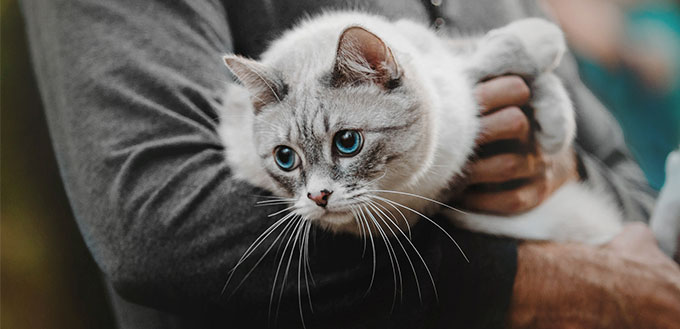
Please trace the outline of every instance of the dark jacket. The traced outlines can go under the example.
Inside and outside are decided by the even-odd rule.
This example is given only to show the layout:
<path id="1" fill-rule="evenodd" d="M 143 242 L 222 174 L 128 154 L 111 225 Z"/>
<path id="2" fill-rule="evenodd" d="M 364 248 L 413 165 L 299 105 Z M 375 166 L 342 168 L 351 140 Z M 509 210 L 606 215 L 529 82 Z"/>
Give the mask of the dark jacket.
<path id="1" fill-rule="evenodd" d="M 230 51 L 257 58 L 267 43 L 306 14 L 316 13 L 326 8 L 347 8 L 356 6 L 394 18 L 403 17 L 442 23 L 442 33 L 481 32 L 521 17 L 541 15 L 533 1 L 507 0 L 445 1 L 440 7 L 420 0 L 376 0 L 354 1 L 308 0 L 284 1 L 263 0 L 233 1 L 201 0 L 24 0 L 23 4 L 35 69 L 64 183 L 82 234 L 110 287 L 121 328 L 231 328 L 300 327 L 300 311 L 308 328 L 411 328 L 426 327 L 493 328 L 502 326 L 508 307 L 516 268 L 516 242 L 462 231 L 447 226 L 471 260 L 467 264 L 452 243 L 430 225 L 422 223 L 414 227 L 414 240 L 437 281 L 438 300 L 422 266 L 416 263 L 423 298 L 419 298 L 411 270 L 402 269 L 404 288 L 395 293 L 393 272 L 382 244 L 378 246 L 377 269 L 372 290 L 366 294 L 373 270 L 370 254 L 362 258 L 362 241 L 352 236 L 334 235 L 316 229 L 312 234 L 311 267 L 315 282 L 310 284 L 312 311 L 305 284 L 299 289 L 296 262 L 282 291 L 281 275 L 274 288 L 275 271 L 281 254 L 270 253 L 237 290 L 233 290 L 259 257 L 258 253 L 242 266 L 223 295 L 222 290 L 231 269 L 248 246 L 273 222 L 267 216 L 273 209 L 252 207 L 263 192 L 231 177 L 216 130 L 227 74 L 220 55 Z M 646 219 L 652 200 L 641 173 L 626 151 L 618 126 L 578 79 L 573 63 L 567 59 L 560 70 L 579 113 L 578 150 L 585 178 L 615 195 L 628 219 Z"/>

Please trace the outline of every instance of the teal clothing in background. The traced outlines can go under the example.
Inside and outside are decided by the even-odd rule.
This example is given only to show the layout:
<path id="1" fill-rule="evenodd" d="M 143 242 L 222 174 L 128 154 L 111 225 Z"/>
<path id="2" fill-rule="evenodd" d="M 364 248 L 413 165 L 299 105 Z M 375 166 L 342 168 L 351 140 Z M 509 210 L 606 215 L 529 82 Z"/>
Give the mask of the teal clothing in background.
<path id="1" fill-rule="evenodd" d="M 626 141 L 652 187 L 658 190 L 664 185 L 666 156 L 680 144 L 680 9 L 677 5 L 667 4 L 647 4 L 630 11 L 627 16 L 627 34 L 632 44 L 646 48 L 653 47 L 655 51 L 661 50 L 670 59 L 673 79 L 669 88 L 657 90 L 647 84 L 630 68 L 623 66 L 607 68 L 577 54 L 580 72 L 584 81 L 610 110 L 622 126 Z"/>

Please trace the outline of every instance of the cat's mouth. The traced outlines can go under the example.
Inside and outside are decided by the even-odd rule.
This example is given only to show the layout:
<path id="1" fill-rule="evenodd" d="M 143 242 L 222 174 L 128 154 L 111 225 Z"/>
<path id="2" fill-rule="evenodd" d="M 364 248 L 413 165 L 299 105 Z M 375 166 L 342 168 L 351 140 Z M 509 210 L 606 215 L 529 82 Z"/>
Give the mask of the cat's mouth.
<path id="1" fill-rule="evenodd" d="M 346 208 L 324 208 L 319 207 L 315 208 L 312 208 L 310 212 L 303 215 L 312 220 L 316 220 L 325 222 L 332 225 L 345 224 L 348 222 L 352 221 L 354 217 L 350 209 Z"/>
<path id="2" fill-rule="evenodd" d="M 351 212 L 346 210 L 326 210 L 318 219 L 326 222 L 332 224 L 345 224 L 353 220 L 353 216 Z"/>

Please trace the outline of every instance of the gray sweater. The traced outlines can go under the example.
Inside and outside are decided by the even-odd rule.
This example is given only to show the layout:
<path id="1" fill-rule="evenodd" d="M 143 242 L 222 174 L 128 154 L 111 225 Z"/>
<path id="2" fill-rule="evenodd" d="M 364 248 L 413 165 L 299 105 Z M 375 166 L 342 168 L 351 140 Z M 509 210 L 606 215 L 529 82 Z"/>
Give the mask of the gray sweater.
<path id="1" fill-rule="evenodd" d="M 110 287 L 121 328 L 222 328 L 299 327 L 297 275 L 290 275 L 279 303 L 275 297 L 271 315 L 268 311 L 277 257 L 266 257 L 240 289 L 220 294 L 230 270 L 252 241 L 272 223 L 266 216 L 272 209 L 254 208 L 255 196 L 265 193 L 232 178 L 215 129 L 227 74 L 219 56 L 228 51 L 256 57 L 274 37 L 305 14 L 331 7 L 347 7 L 343 1 L 323 0 L 283 1 L 261 0 L 239 1 L 195 0 L 23 0 L 34 66 L 65 187 L 84 239 Z M 436 301 L 426 280 L 421 280 L 424 297 L 420 301 L 409 271 L 404 271 L 404 290 L 392 310 L 393 292 L 392 273 L 385 250 L 379 250 L 377 275 L 371 294 L 365 294 L 371 276 L 372 258 L 362 258 L 362 243 L 354 236 L 334 235 L 318 230 L 313 233 L 311 265 L 316 283 L 311 288 L 314 313 L 303 303 L 307 327 L 337 328 L 498 327 L 503 324 L 511 295 L 516 266 L 516 242 L 447 228 L 472 260 L 467 264 L 450 242 L 428 224 L 414 227 L 414 240 L 434 274 L 440 298 Z M 628 220 L 646 220 L 653 199 L 640 172 L 626 150 L 620 130 L 610 116 L 578 79 L 574 64 L 568 59 L 560 69 L 578 111 L 578 149 L 583 177 L 615 195 Z M 507 0 L 446 1 L 439 8 L 420 0 L 358 0 L 363 8 L 389 16 L 443 22 L 443 32 L 488 30 L 520 17 L 542 15 L 533 1 Z M 418 266 L 419 277 L 427 278 L 422 266 Z M 242 268 L 250 269 L 255 264 L 246 262 Z M 236 282 L 246 273 L 237 272 Z"/>

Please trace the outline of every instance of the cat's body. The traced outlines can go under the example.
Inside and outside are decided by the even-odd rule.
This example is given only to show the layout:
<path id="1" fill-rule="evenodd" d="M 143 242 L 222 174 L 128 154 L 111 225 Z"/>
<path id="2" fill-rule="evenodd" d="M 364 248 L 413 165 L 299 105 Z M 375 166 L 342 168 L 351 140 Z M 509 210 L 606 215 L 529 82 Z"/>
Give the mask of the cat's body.
<path id="1" fill-rule="evenodd" d="M 477 105 L 473 96 L 473 85 L 482 78 L 512 73 L 532 79 L 532 103 L 540 129 L 535 137 L 545 152 L 566 155 L 574 136 L 575 127 L 572 108 L 564 88 L 551 72 L 558 64 L 565 47 L 561 31 L 551 23 L 536 19 L 519 21 L 473 41 L 447 40 L 421 25 L 407 20 L 390 22 L 380 17 L 351 12 L 327 14 L 308 20 L 275 41 L 258 62 L 235 56 L 225 56 L 228 65 L 246 88 L 231 85 L 219 131 L 226 146 L 227 159 L 236 176 L 285 198 L 295 216 L 316 222 L 330 229 L 364 234 L 368 231 L 392 235 L 443 207 L 430 199 L 441 200 L 472 155 L 480 128 Z M 620 215 L 607 196 L 592 191 L 582 183 L 567 183 L 538 208 L 517 216 L 502 217 L 445 210 L 456 225 L 477 231 L 525 239 L 578 241 L 595 244 L 606 242 L 620 230 Z M 355 141 L 360 144 L 355 151 L 347 152 Z"/>

